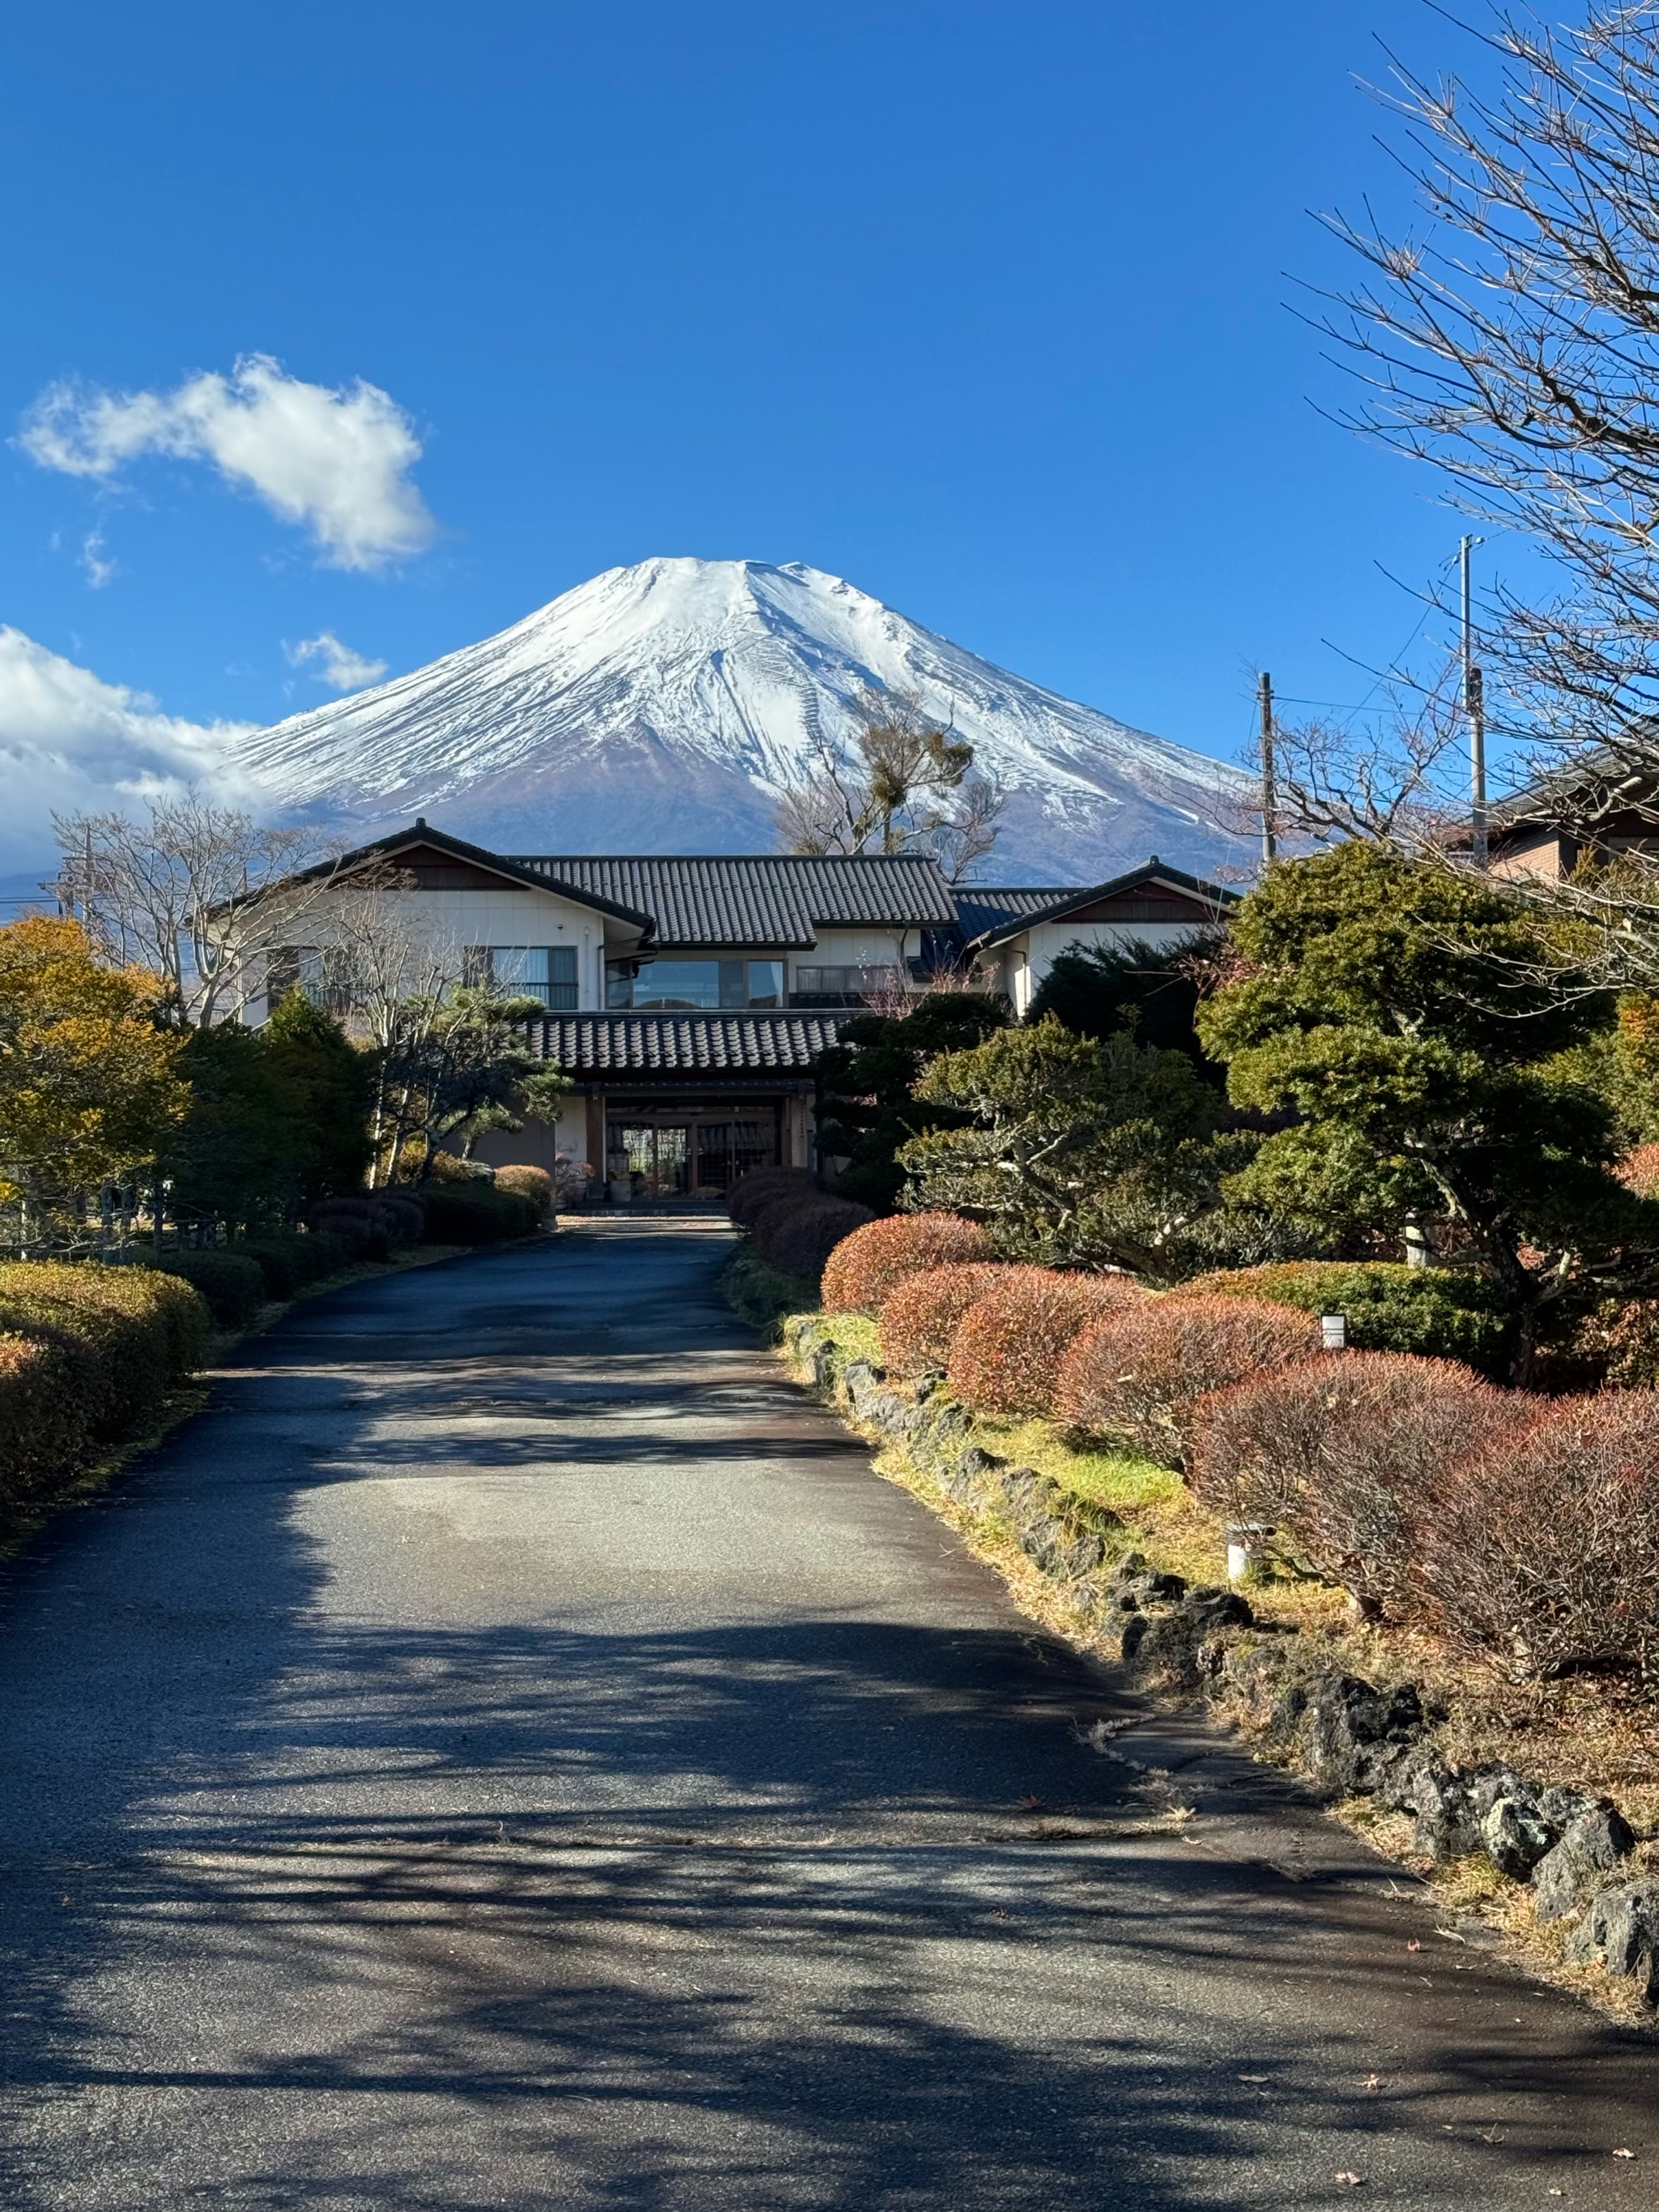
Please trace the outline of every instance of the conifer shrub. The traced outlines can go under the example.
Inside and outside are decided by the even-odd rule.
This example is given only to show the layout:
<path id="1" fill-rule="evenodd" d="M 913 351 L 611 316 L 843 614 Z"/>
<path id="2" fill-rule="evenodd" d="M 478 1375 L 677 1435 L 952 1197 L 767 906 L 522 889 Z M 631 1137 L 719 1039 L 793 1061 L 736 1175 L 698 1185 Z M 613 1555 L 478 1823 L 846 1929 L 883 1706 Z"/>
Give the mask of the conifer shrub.
<path id="1" fill-rule="evenodd" d="M 842 1241 L 874 1218 L 869 1207 L 814 1190 L 805 1194 L 785 1192 L 756 1213 L 750 1231 L 758 1257 L 772 1268 L 816 1285 L 832 1253 Z"/>
<path id="2" fill-rule="evenodd" d="M 1411 1267 L 1402 1263 L 1301 1261 L 1219 1271 L 1194 1279 L 1182 1286 L 1187 1292 L 1265 1301 L 1317 1314 L 1340 1313 L 1346 1318 L 1346 1342 L 1352 1348 L 1460 1360 L 1497 1380 L 1507 1371 L 1510 1326 L 1498 1288 L 1485 1277 L 1461 1269 Z"/>
<path id="3" fill-rule="evenodd" d="M 3 1334 L 0 1336 L 0 1513 L 70 1479 L 86 1462 L 93 1437 L 91 1408 L 98 1387 L 96 1357 L 88 1346 L 67 1334 L 29 1335 Z"/>
<path id="4" fill-rule="evenodd" d="M 1091 1437 L 1125 1440 L 1154 1460 L 1179 1468 L 1186 1459 L 1194 1407 L 1205 1394 L 1317 1352 L 1322 1335 L 1317 1317 L 1285 1306 L 1184 1293 L 1122 1302 L 1079 1335 L 1066 1351 L 1054 1393 L 1054 1411 L 1063 1422 Z"/>
<path id="5" fill-rule="evenodd" d="M 947 1212 L 919 1212 L 873 1219 L 846 1238 L 836 1249 L 824 1269 L 822 1299 L 827 1310 L 878 1313 L 885 1300 L 908 1277 L 928 1269 L 992 1260 L 994 1249 L 989 1234 L 981 1224 Z"/>
<path id="6" fill-rule="evenodd" d="M 555 1200 L 555 1188 L 552 1176 L 544 1169 L 531 1164 L 508 1164 L 496 1169 L 494 1186 L 496 1190 L 519 1194 L 531 1199 L 537 1207 L 541 1223 L 544 1225 L 553 1213 Z"/>
<path id="7" fill-rule="evenodd" d="M 1023 1418 L 1050 1413 L 1062 1360 L 1074 1340 L 1090 1324 L 1114 1310 L 1137 1304 L 1145 1295 L 1126 1277 L 1064 1273 L 1036 1267 L 1010 1267 L 963 1315 L 954 1338 L 947 1371 L 954 1395 L 975 1411 L 997 1416 Z"/>
<path id="8" fill-rule="evenodd" d="M 912 1377 L 946 1370 L 957 1330 L 969 1310 L 991 1293 L 1000 1281 L 1017 1270 L 1000 1263 L 971 1262 L 933 1268 L 908 1276 L 883 1300 L 878 1318 L 883 1364 L 890 1372 Z"/>
<path id="9" fill-rule="evenodd" d="M 1450 1470 L 1415 1528 L 1412 1597 L 1426 1626 L 1517 1681 L 1546 1680 L 1583 1670 L 1654 1666 L 1659 1638 L 1659 1394 L 1643 1389 L 1534 1402 L 1530 1417 L 1488 1437 Z"/>
<path id="10" fill-rule="evenodd" d="M 1277 1531 L 1279 1548 L 1351 1593 L 1363 1612 L 1401 1616 L 1410 1612 L 1410 1575 L 1418 1526 L 1430 1514 L 1449 1468 L 1471 1449 L 1528 1418 L 1534 1401 L 1494 1387 L 1455 1362 L 1364 1352 L 1316 1355 L 1207 1394 L 1193 1408 L 1188 1479 L 1200 1500 L 1227 1522 L 1267 1524 Z"/>
<path id="11" fill-rule="evenodd" d="M 823 1194 L 814 1174 L 805 1168 L 774 1166 L 754 1169 L 735 1178 L 726 1192 L 726 1201 L 729 1216 L 738 1227 L 751 1228 L 759 1212 L 787 1194 L 802 1199 Z"/>

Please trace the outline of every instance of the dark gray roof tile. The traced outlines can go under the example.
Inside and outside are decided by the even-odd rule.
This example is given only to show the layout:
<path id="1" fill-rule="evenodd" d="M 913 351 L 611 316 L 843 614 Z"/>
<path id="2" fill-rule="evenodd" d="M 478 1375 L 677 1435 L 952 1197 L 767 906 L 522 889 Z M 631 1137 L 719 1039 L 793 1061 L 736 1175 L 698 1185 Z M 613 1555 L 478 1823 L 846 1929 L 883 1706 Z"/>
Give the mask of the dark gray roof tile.
<path id="1" fill-rule="evenodd" d="M 576 1078 L 607 1073 L 669 1073 L 713 1071 L 752 1073 L 806 1072 L 818 1053 L 835 1042 L 838 1024 L 836 1016 L 814 1013 L 594 1013 L 550 1014 L 531 1027 L 531 1049 Z"/>
<path id="2" fill-rule="evenodd" d="M 782 949 L 811 947 L 820 927 L 868 925 L 915 927 L 951 926 L 957 921 L 956 902 L 936 863 L 922 856 L 811 857 L 789 856 L 522 856 L 513 866 L 655 918 L 654 948 L 739 945 Z"/>

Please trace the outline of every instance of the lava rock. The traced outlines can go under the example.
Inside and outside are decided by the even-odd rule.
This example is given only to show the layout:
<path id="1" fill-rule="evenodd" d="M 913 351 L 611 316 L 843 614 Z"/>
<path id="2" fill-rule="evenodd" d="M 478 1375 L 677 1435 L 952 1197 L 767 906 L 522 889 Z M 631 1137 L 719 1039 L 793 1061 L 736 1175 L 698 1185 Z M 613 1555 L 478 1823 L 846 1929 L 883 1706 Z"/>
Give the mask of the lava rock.
<path id="1" fill-rule="evenodd" d="M 1580 1909 L 1632 1850 L 1636 1838 L 1628 1824 L 1608 1801 L 1600 1801 L 1572 1820 L 1553 1848 L 1538 1861 L 1532 1875 L 1538 1920 L 1547 1922 L 1562 1918 Z"/>
<path id="2" fill-rule="evenodd" d="M 1542 1818 L 1532 1792 L 1522 1790 L 1497 1796 L 1479 1819 L 1482 1848 L 1500 1872 L 1517 1881 L 1528 1881 L 1536 1865 L 1559 1841 L 1560 1832 Z"/>
<path id="3" fill-rule="evenodd" d="M 1192 1622 L 1178 1613 L 1154 1618 L 1143 1613 L 1132 1615 L 1124 1628 L 1121 1644 L 1124 1663 L 1139 1680 L 1156 1680 L 1172 1687 L 1196 1689 L 1201 1678 L 1197 1653 L 1199 1638 Z"/>
<path id="4" fill-rule="evenodd" d="M 1122 1593 L 1133 1597 L 1139 1605 L 1178 1600 L 1185 1595 L 1188 1587 L 1185 1578 L 1177 1574 L 1148 1570 L 1129 1576 L 1119 1574 L 1116 1588 Z"/>
<path id="5" fill-rule="evenodd" d="M 1199 1633 L 1208 1635 L 1224 1628 L 1251 1626 L 1255 1618 L 1251 1607 L 1243 1597 L 1231 1589 L 1208 1586 L 1195 1586 L 1188 1589 L 1180 1601 L 1178 1611 L 1191 1620 Z"/>
<path id="6" fill-rule="evenodd" d="M 1334 1791 L 1370 1793 L 1390 1754 L 1415 1741 L 1424 1731 L 1424 1718 L 1415 1686 L 1406 1683 L 1384 1694 L 1362 1678 L 1332 1674 L 1312 1685 L 1297 1735 L 1304 1764 L 1316 1781 Z"/>
<path id="7" fill-rule="evenodd" d="M 1650 2006 L 1659 2002 L 1659 1881 L 1646 1878 L 1602 1889 L 1592 1899 L 1581 1923 L 1569 1940 L 1569 1954 L 1580 1963 L 1601 1962 L 1613 1975 L 1634 1980 L 1642 2002 Z"/>

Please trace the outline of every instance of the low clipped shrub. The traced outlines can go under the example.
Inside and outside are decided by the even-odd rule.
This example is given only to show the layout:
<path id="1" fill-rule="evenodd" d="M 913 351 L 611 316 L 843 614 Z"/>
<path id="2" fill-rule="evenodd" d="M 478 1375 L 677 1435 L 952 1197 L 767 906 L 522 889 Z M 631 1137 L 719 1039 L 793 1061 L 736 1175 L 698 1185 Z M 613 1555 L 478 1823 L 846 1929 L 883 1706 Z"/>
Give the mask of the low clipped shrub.
<path id="1" fill-rule="evenodd" d="M 982 1297 L 967 1309 L 955 1334 L 947 1371 L 951 1388 L 957 1397 L 976 1412 L 1020 1419 L 1050 1413 L 1062 1359 L 1073 1343 L 1092 1322 L 1146 1297 L 1128 1278 L 1062 1273 L 1037 1267 L 1009 1267 Z"/>
<path id="2" fill-rule="evenodd" d="M 969 1310 L 991 1293 L 1000 1280 L 1015 1271 L 1011 1266 L 993 1262 L 975 1262 L 936 1267 L 907 1276 L 882 1302 L 878 1322 L 884 1366 L 895 1373 L 908 1376 L 942 1372 L 948 1367 L 957 1328 Z"/>
<path id="3" fill-rule="evenodd" d="M 425 1212 L 424 1241 L 432 1243 L 482 1246 L 530 1236 L 540 1230 L 541 1216 L 537 1202 L 522 1193 L 497 1188 L 481 1180 L 465 1182 L 442 1182 L 423 1186 L 421 1194 Z"/>
<path id="4" fill-rule="evenodd" d="M 876 1313 L 906 1279 L 920 1272 L 952 1265 L 991 1261 L 994 1251 L 988 1232 L 979 1224 L 945 1212 L 921 1212 L 872 1219 L 848 1237 L 836 1249 L 823 1271 L 823 1303 L 827 1310 Z"/>
<path id="5" fill-rule="evenodd" d="M 0 1510 L 15 1505 L 71 1478 L 87 1461 L 92 1440 L 91 1404 L 96 1391 L 96 1356 L 88 1346 L 66 1334 L 32 1336 L 0 1334 Z"/>
<path id="6" fill-rule="evenodd" d="M 375 1200 L 390 1242 L 394 1245 L 419 1243 L 423 1237 L 426 1219 L 426 1207 L 419 1194 L 402 1189 L 376 1193 Z"/>
<path id="7" fill-rule="evenodd" d="M 1600 1369 L 1607 1385 L 1613 1389 L 1652 1389 L 1659 1385 L 1659 1299 L 1641 1299 L 1620 1302 L 1599 1330 Z"/>
<path id="8" fill-rule="evenodd" d="M 1653 1665 L 1659 1637 L 1659 1393 L 1620 1391 L 1534 1403 L 1530 1417 L 1488 1437 L 1449 1473 L 1415 1526 L 1413 1595 L 1425 1623 L 1445 1639 L 1481 1657 L 1514 1680 L 1546 1680 L 1586 1669 Z"/>
<path id="9" fill-rule="evenodd" d="M 219 1328 L 242 1328 L 251 1322 L 268 1297 L 264 1273 L 254 1259 L 229 1248 L 165 1252 L 144 1257 L 142 1263 L 147 1268 L 182 1279 L 200 1294 Z"/>
<path id="10" fill-rule="evenodd" d="M 494 1186 L 496 1190 L 517 1193 L 529 1198 L 537 1206 L 540 1221 L 544 1225 L 553 1214 L 555 1204 L 555 1188 L 553 1177 L 546 1170 L 532 1165 L 507 1164 L 496 1169 Z"/>
<path id="11" fill-rule="evenodd" d="M 1347 1318 L 1346 1343 L 1352 1348 L 1459 1360 L 1496 1380 L 1506 1375 L 1511 1329 L 1498 1291 L 1487 1279 L 1464 1270 L 1411 1267 L 1402 1263 L 1301 1261 L 1221 1271 L 1195 1278 L 1182 1286 L 1187 1292 L 1263 1301 L 1318 1314 L 1341 1313 Z"/>
<path id="12" fill-rule="evenodd" d="M 117 1441 L 147 1431 L 158 1419 L 167 1385 L 206 1343 L 207 1317 L 198 1298 L 181 1304 L 179 1293 L 161 1289 L 140 1270 L 89 1263 L 18 1262 L 0 1267 L 0 1333 L 79 1346 L 77 1390 L 82 1397 L 90 1434 L 100 1441 Z"/>
<path id="13" fill-rule="evenodd" d="M 347 1238 L 357 1259 L 384 1259 L 394 1245 L 419 1241 L 423 1232 L 428 1210 L 424 1200 L 405 1192 L 380 1192 L 335 1197 L 320 1201 L 311 1210 L 310 1226 Z M 489 1190 L 489 1184 L 467 1182 L 463 1188 Z"/>
<path id="14" fill-rule="evenodd" d="M 1620 1181 L 1638 1196 L 1644 1198 L 1659 1198 L 1659 1143 L 1649 1143 L 1636 1147 L 1620 1162 L 1614 1171 Z"/>
<path id="15" fill-rule="evenodd" d="M 1127 1440 L 1148 1456 L 1176 1468 L 1185 1463 L 1194 1407 L 1203 1395 L 1318 1352 L 1322 1336 L 1317 1317 L 1289 1307 L 1183 1292 L 1123 1303 L 1079 1334 L 1066 1352 L 1054 1392 L 1054 1409 L 1060 1419 L 1089 1437 Z"/>
<path id="16" fill-rule="evenodd" d="M 752 1170 L 733 1179 L 725 1198 L 730 1218 L 739 1227 L 751 1228 L 759 1212 L 787 1194 L 803 1200 L 824 1194 L 813 1173 L 804 1168 L 770 1166 Z"/>
<path id="17" fill-rule="evenodd" d="M 1457 1363 L 1405 1355 L 1357 1352 L 1318 1355 L 1204 1395 L 1193 1410 L 1188 1478 L 1199 1499 L 1227 1522 L 1267 1523 L 1279 1531 L 1279 1547 L 1328 1580 L 1347 1589 L 1363 1613 L 1400 1615 L 1409 1612 L 1409 1576 L 1419 1522 L 1429 1512 L 1449 1468 L 1471 1449 L 1526 1418 L 1534 1401 L 1497 1389 Z"/>
<path id="18" fill-rule="evenodd" d="M 785 1191 L 757 1212 L 749 1231 L 755 1251 L 766 1266 L 816 1285 L 831 1255 L 842 1240 L 874 1218 L 870 1209 L 856 1202 L 836 1198 L 815 1189 L 806 1194 Z"/>

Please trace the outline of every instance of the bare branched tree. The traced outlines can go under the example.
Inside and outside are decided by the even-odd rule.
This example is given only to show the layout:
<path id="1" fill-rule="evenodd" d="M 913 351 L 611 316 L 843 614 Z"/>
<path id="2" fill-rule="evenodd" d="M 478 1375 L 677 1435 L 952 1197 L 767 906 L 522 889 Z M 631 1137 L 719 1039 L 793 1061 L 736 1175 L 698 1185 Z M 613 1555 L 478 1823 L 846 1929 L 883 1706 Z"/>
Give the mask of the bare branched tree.
<path id="1" fill-rule="evenodd" d="M 815 769 L 785 791 L 775 811 L 775 821 L 783 850 L 803 854 L 932 852 L 955 882 L 992 849 L 1005 800 L 993 777 L 973 771 L 975 749 L 927 714 L 919 694 L 866 688 L 853 702 L 856 722 L 853 757 L 843 757 L 821 740 Z"/>
<path id="2" fill-rule="evenodd" d="M 265 962 L 274 950 L 287 944 L 330 892 L 333 854 L 313 830 L 262 827 L 245 812 L 216 805 L 193 792 L 181 799 L 153 802 L 140 819 L 115 812 L 53 816 L 63 857 L 52 887 L 64 912 L 82 922 L 102 956 L 116 965 L 139 964 L 163 976 L 185 1018 L 204 1024 L 237 1012 L 263 988 Z"/>
<path id="3" fill-rule="evenodd" d="M 1603 775 L 1573 779 L 1575 803 L 1590 823 L 1631 804 L 1631 780 L 1652 777 L 1659 760 L 1659 9 L 1594 2 L 1583 25 L 1556 32 L 1528 15 L 1495 13 L 1483 41 L 1500 63 L 1497 89 L 1481 98 L 1453 80 L 1432 84 L 1397 66 L 1388 100 L 1406 119 L 1406 156 L 1427 221 L 1420 236 L 1391 237 L 1372 222 L 1329 218 L 1329 227 L 1368 264 L 1370 274 L 1347 299 L 1327 300 L 1319 320 L 1368 389 L 1350 422 L 1396 450 L 1432 460 L 1450 475 L 1458 503 L 1474 516 L 1530 533 L 1562 575 L 1560 595 L 1537 605 L 1509 591 L 1497 593 L 1482 652 L 1500 678 L 1510 727 L 1574 762 L 1592 746 Z"/>

